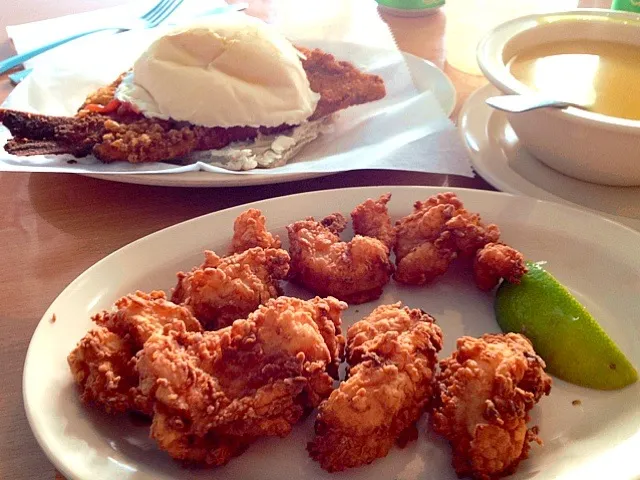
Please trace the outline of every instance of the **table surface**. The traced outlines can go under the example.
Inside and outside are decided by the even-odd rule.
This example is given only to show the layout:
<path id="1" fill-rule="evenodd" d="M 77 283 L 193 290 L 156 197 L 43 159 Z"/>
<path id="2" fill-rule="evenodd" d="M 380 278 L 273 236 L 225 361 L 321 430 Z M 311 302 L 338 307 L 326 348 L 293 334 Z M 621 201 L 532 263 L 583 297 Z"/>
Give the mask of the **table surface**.
<path id="1" fill-rule="evenodd" d="M 0 375 L 4 390 L 0 398 L 0 479 L 53 479 L 56 473 L 31 434 L 23 409 L 21 389 L 22 367 L 30 337 L 44 311 L 64 287 L 83 271 L 108 254 L 138 238 L 173 224 L 201 215 L 256 200 L 314 190 L 384 184 L 442 185 L 486 189 L 492 189 L 483 179 L 415 173 L 366 171 L 342 173 L 324 178 L 285 184 L 253 187 L 210 189 L 177 189 L 121 184 L 72 175 L 52 174 L 0 173 L 0 245 L 4 245 L 0 275 L 0 332 Z M 444 30 L 446 19 L 443 11 L 430 17 L 412 19 L 380 15 L 390 28 L 400 49 L 432 61 L 452 79 L 458 92 L 458 101 L 453 119 L 470 93 L 486 83 L 486 79 L 463 74 L 445 64 Z M 14 53 L 5 31 L 6 26 L 128 3 L 124 0 L 3 0 L 0 9 L 0 60 Z M 282 3 L 277 0 L 249 0 L 249 13 L 276 23 Z M 12 91 L 7 76 L 0 76 L 0 102 Z M 582 0 L 581 7 L 609 7 L 610 0 Z M 309 8 L 322 8 L 323 2 L 300 0 L 309 2 Z"/>

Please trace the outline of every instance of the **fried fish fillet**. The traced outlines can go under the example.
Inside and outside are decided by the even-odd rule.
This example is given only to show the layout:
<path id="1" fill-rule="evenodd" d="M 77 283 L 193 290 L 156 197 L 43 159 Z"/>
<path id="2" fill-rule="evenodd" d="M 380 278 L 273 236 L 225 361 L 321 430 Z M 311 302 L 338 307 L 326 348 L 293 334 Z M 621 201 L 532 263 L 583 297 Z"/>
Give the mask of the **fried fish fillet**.
<path id="1" fill-rule="evenodd" d="M 154 333 L 179 329 L 192 332 L 202 332 L 202 326 L 187 308 L 168 301 L 162 291 L 153 291 L 149 294 L 139 291 L 121 298 L 115 304 L 113 310 L 100 312 L 92 317 L 97 326 L 86 334 L 67 358 L 71 372 L 78 387 L 82 402 L 109 413 L 120 413 L 134 411 L 150 415 L 152 411 L 150 399 L 139 389 L 139 377 L 136 366 L 138 353 L 150 336 Z"/>
<path id="2" fill-rule="evenodd" d="M 171 298 L 173 302 L 189 308 L 207 330 L 214 330 L 228 326 L 238 319 L 243 318 L 268 300 L 277 297 L 282 293 L 279 281 L 285 278 L 289 270 L 290 257 L 286 251 L 281 249 L 255 247 L 243 252 L 219 258 L 213 251 L 205 251 L 205 262 L 200 266 L 187 273 L 178 272 L 178 281 Z"/>
<path id="3" fill-rule="evenodd" d="M 316 436 L 307 446 L 310 456 L 329 472 L 335 472 L 367 464 L 387 455 L 395 443 L 405 444 L 415 433 L 415 425 L 433 394 L 434 373 L 437 362 L 437 352 L 442 348 L 442 332 L 432 317 L 418 309 L 410 309 L 397 304 L 378 306 L 372 313 L 349 328 L 347 342 L 348 378 L 320 405 L 315 425 Z"/>
<path id="4" fill-rule="evenodd" d="M 468 476 L 480 480 L 491 480 L 513 473 L 521 461 L 527 458 L 531 442 L 542 443 L 537 434 L 537 427 L 529 427 L 529 412 L 542 397 L 550 393 L 552 380 L 544 371 L 545 363 L 535 352 L 530 342 L 520 334 L 509 333 L 505 334 L 485 334 L 480 338 L 462 337 L 457 340 L 457 348 L 452 355 L 440 362 L 440 371 L 436 377 L 437 393 L 431 420 L 434 430 L 448 439 L 452 446 L 453 454 L 453 466 L 460 477 Z"/>
<path id="5" fill-rule="evenodd" d="M 114 99 L 115 91 L 122 77 L 91 95 L 75 117 L 56 117 L 4 109 L 0 109 L 0 120 L 11 132 L 13 136 L 4 147 L 8 153 L 19 156 L 26 156 L 50 154 L 71 154 L 77 157 L 83 157 L 91 154 L 105 163 L 120 161 L 139 163 L 165 161 L 183 157 L 195 151 L 203 151 L 223 148 L 233 142 L 255 139 L 259 134 L 268 135 L 280 133 L 289 130 L 292 125 L 283 125 L 271 128 L 235 127 L 227 128 L 198 126 L 182 122 L 147 118 Z M 317 49 L 313 50 L 297 47 L 306 57 L 302 62 L 310 82 L 311 89 L 322 96 L 310 120 L 320 119 L 347 107 L 382 99 L 385 95 L 384 82 L 380 77 L 362 72 L 350 63 L 336 60 L 334 56 Z"/>
<path id="6" fill-rule="evenodd" d="M 357 235 L 348 242 L 341 241 L 338 235 L 346 226 L 346 220 L 340 213 L 335 213 L 318 222 L 311 217 L 306 220 L 295 222 L 287 226 L 291 264 L 289 279 L 319 295 L 330 295 L 352 304 L 364 303 L 379 298 L 385 285 L 389 282 L 393 271 L 393 266 L 389 258 L 389 250 L 385 244 L 376 238 Z"/>
<path id="7" fill-rule="evenodd" d="M 341 314 L 348 306 L 334 298 L 317 298 L 307 301 L 289 297 L 280 297 L 272 300 L 232 325 L 214 332 L 194 333 L 183 330 L 152 335 L 145 343 L 138 362 L 143 392 L 153 398 L 153 421 L 150 436 L 175 459 L 203 465 L 223 465 L 247 448 L 257 438 L 267 436 L 286 437 L 291 431 L 293 426 L 333 391 L 333 377 L 342 358 Z"/>

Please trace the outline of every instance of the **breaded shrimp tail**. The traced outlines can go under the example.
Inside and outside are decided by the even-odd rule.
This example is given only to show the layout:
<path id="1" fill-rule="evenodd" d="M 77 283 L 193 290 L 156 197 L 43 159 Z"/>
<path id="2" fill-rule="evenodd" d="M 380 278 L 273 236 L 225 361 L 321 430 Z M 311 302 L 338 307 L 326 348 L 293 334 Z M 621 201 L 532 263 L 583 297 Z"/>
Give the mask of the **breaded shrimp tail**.
<path id="1" fill-rule="evenodd" d="M 234 233 L 230 250 L 230 254 L 241 253 L 252 248 L 259 247 L 264 249 L 271 248 L 281 248 L 281 243 L 279 237 L 270 233 L 266 227 L 266 219 L 259 210 L 251 208 L 240 214 L 236 219 L 234 223 Z"/>
<path id="2" fill-rule="evenodd" d="M 490 290 L 496 286 L 503 277 L 517 283 L 526 271 L 523 255 L 518 251 L 499 242 L 500 230 L 495 224 L 484 224 L 478 214 L 467 211 L 458 197 L 454 193 L 448 192 L 429 197 L 425 202 L 420 201 L 415 203 L 413 213 L 399 220 L 395 225 L 396 240 L 394 249 L 396 257 L 396 271 L 394 277 L 400 283 L 420 285 L 428 283 L 446 272 L 453 261 L 457 258 L 467 261 L 473 261 L 474 276 L 478 287 L 483 290 Z"/>
<path id="3" fill-rule="evenodd" d="M 394 247 L 396 234 L 390 219 L 387 204 L 391 198 L 391 194 L 389 193 L 383 195 L 376 200 L 369 199 L 354 208 L 351 214 L 354 232 L 359 235 L 376 238 L 383 242 L 390 250 Z"/>

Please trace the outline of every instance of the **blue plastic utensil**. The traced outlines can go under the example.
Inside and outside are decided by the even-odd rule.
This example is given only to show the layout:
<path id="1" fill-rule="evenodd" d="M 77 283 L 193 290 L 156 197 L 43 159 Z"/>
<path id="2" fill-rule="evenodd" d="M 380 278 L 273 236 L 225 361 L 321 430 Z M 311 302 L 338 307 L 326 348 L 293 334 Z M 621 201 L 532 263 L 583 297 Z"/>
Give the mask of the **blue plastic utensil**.
<path id="1" fill-rule="evenodd" d="M 203 12 L 199 17 L 203 17 L 213 15 L 225 13 L 232 11 L 240 11 L 244 10 L 249 7 L 247 3 L 238 3 L 215 8 L 211 10 Z M 26 69 L 8 75 L 9 78 L 13 85 L 17 85 L 29 75 L 34 69 Z"/>
<path id="2" fill-rule="evenodd" d="M 169 17 L 183 2 L 183 0 L 160 0 L 154 7 L 140 17 L 121 24 L 95 29 L 70 36 L 56 41 L 27 52 L 14 56 L 0 62 L 0 74 L 5 72 L 29 59 L 58 46 L 78 38 L 97 32 L 109 30 L 131 30 L 141 28 L 153 28 Z"/>
<path id="3" fill-rule="evenodd" d="M 32 69 L 25 69 L 12 74 L 9 74 L 8 76 L 13 85 L 17 85 L 32 72 Z"/>

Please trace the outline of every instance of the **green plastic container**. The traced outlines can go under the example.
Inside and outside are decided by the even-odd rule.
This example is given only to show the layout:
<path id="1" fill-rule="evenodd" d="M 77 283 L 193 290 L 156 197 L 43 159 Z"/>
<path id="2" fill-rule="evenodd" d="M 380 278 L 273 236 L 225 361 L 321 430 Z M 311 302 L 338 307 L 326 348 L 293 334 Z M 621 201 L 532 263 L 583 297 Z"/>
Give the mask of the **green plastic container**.
<path id="1" fill-rule="evenodd" d="M 445 0 L 376 0 L 379 5 L 381 10 L 394 15 L 403 16 L 422 16 L 429 15 L 436 12 L 445 4 Z"/>
<path id="2" fill-rule="evenodd" d="M 612 7 L 610 7 L 614 10 L 619 10 L 624 11 L 635 12 L 640 13 L 640 0 L 613 0 Z"/>

